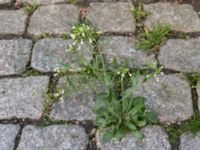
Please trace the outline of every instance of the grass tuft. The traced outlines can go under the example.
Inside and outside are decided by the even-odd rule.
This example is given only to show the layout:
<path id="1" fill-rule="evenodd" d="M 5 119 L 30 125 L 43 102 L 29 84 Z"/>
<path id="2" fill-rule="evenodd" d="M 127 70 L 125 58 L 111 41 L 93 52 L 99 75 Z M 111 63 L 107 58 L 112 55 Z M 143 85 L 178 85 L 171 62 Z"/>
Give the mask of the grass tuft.
<path id="1" fill-rule="evenodd" d="M 149 12 L 144 10 L 142 5 L 138 5 L 138 6 L 131 8 L 132 14 L 135 18 L 136 20 L 140 20 L 145 18 L 146 17 L 152 13 Z"/>
<path id="2" fill-rule="evenodd" d="M 158 47 L 162 42 L 166 40 L 169 35 L 171 31 L 171 29 L 169 25 L 164 25 L 156 24 L 158 25 L 154 26 L 152 30 L 147 29 L 143 29 L 145 30 L 139 34 L 139 40 L 136 46 L 137 49 L 145 51 L 150 51 Z"/>
<path id="3" fill-rule="evenodd" d="M 23 4 L 23 8 L 25 13 L 27 14 L 31 14 L 38 8 L 38 4 L 34 3 L 31 4 L 26 2 L 24 3 Z"/>

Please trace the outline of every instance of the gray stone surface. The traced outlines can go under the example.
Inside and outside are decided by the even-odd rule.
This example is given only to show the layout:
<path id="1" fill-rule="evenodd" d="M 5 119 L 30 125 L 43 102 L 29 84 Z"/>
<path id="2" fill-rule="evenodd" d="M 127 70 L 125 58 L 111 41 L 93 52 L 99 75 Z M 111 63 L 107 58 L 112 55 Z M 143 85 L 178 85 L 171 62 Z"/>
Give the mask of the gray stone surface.
<path id="1" fill-rule="evenodd" d="M 23 72 L 26 68 L 26 66 L 29 60 L 31 51 L 32 43 L 32 41 L 25 39 L 15 39 L 13 40 L 0 40 L 0 75 L 6 75 L 19 74 Z"/>
<path id="2" fill-rule="evenodd" d="M 81 49 L 74 53 L 67 51 L 66 53 L 66 51 L 69 47 L 69 46 L 72 42 L 72 40 L 67 40 L 59 38 L 46 38 L 48 39 L 43 39 L 36 42 L 33 49 L 32 59 L 31 66 L 36 69 L 43 72 L 52 72 L 57 70 L 55 69 L 61 68 L 59 69 L 64 69 L 63 66 L 64 64 L 68 64 L 73 66 L 76 69 L 81 68 L 79 67 L 81 66 L 76 63 L 75 62 L 79 61 L 84 60 L 85 63 L 88 63 L 92 58 L 92 47 L 88 44 L 84 44 Z"/>
<path id="3" fill-rule="evenodd" d="M 160 64 L 161 64 L 166 68 L 178 71 L 185 72 L 200 72 L 200 40 L 198 39 L 183 40 L 181 39 L 169 39 L 166 44 L 160 48 L 160 53 L 158 57 Z"/>
<path id="4" fill-rule="evenodd" d="M 197 13 L 193 10 L 192 6 L 187 4 L 183 4 L 167 3 L 154 3 L 156 4 L 152 4 L 144 5 L 144 9 L 150 12 L 151 14 L 144 23 L 146 28 L 151 28 L 157 24 L 157 23 L 164 24 L 169 24 L 173 30 L 177 31 L 186 32 L 193 32 L 200 31 L 200 21 Z"/>
<path id="5" fill-rule="evenodd" d="M 47 76 L 40 76 L 36 77 L 17 78 L 7 79 L 1 79 L 0 82 L 0 119 L 24 118 L 34 119 L 38 119 L 42 116 L 43 104 L 45 96 L 46 91 L 47 91 L 49 79 Z"/>
<path id="6" fill-rule="evenodd" d="M 97 85 L 100 85 L 96 80 L 89 79 L 84 79 L 84 77 L 83 76 L 79 76 L 75 75 L 77 76 L 68 76 L 68 80 L 67 79 L 67 77 L 64 77 L 59 80 L 57 89 L 64 89 L 65 91 L 62 95 L 63 99 L 54 105 L 51 113 L 50 114 L 50 118 L 54 120 L 68 120 L 66 121 L 73 120 L 77 120 L 81 121 L 86 120 L 91 120 L 95 118 L 95 115 L 92 109 L 94 107 L 95 101 L 95 95 L 93 90 L 92 87 L 97 89 L 98 88 L 98 93 L 101 89 L 101 87 L 99 86 L 99 88 Z M 75 88 L 73 88 L 68 81 L 71 81 L 74 85 Z"/>
<path id="7" fill-rule="evenodd" d="M 197 88 L 198 100 L 198 108 L 200 111 L 200 80 L 197 84 Z"/>
<path id="8" fill-rule="evenodd" d="M 123 3 L 119 2 L 117 3 L 91 3 L 89 8 L 89 12 L 87 18 L 89 21 L 101 31 L 104 32 L 134 32 L 136 27 L 135 26 L 135 20 L 131 13 L 130 7 L 133 7 L 128 3 Z"/>
<path id="9" fill-rule="evenodd" d="M 98 132 L 96 137 L 97 141 L 97 146 L 103 150 L 171 150 L 171 146 L 168 140 L 168 137 L 166 133 L 161 127 L 157 126 L 146 126 L 141 130 L 142 134 L 143 132 L 144 138 L 143 140 L 140 140 L 135 137 L 130 133 L 128 134 L 120 141 L 115 140 L 107 142 L 108 143 L 102 144 L 102 143 L 100 139 L 101 138 L 101 134 L 102 133 Z"/>
<path id="10" fill-rule="evenodd" d="M 31 4 L 47 5 L 52 4 L 65 2 L 68 0 L 17 0 L 17 2 L 23 3 L 27 2 Z"/>
<path id="11" fill-rule="evenodd" d="M 153 54 L 149 55 L 148 54 L 135 48 L 136 42 L 135 38 L 129 37 L 116 36 L 112 37 L 105 37 L 101 42 L 101 44 L 104 56 L 107 63 L 111 63 L 114 58 L 116 59 L 118 64 L 122 64 L 128 62 L 128 66 L 131 68 L 147 68 L 147 65 L 152 63 L 155 61 L 155 57 Z"/>
<path id="12" fill-rule="evenodd" d="M 40 7 L 35 11 L 30 20 L 30 23 L 28 29 L 28 33 L 34 36 L 38 36 L 42 34 L 42 33 L 55 34 L 70 34 L 70 33 L 72 26 L 78 22 L 78 8 L 73 5 L 66 5 L 62 4 L 64 5 L 49 5 Z"/>
<path id="13" fill-rule="evenodd" d="M 73 125 L 67 125 L 69 126 L 61 125 L 54 125 L 42 128 L 40 128 L 33 126 L 29 125 L 24 128 L 22 134 L 20 142 L 18 147 L 17 150 L 86 150 L 87 146 L 87 136 L 84 129 L 82 127 Z"/>
<path id="14" fill-rule="evenodd" d="M 22 10 L 0 10 L 0 21 L 1 19 L 0 28 L 0 35 L 13 34 L 18 35 L 22 35 L 24 33 L 25 29 L 26 20 L 27 16 Z"/>
<path id="15" fill-rule="evenodd" d="M 13 150 L 15 145 L 15 139 L 17 135 L 19 128 L 19 126 L 18 125 L 4 124 L 5 125 L 1 124 L 0 125 L 0 149 L 3 150 Z"/>
<path id="16" fill-rule="evenodd" d="M 199 150 L 200 148 L 200 132 L 195 133 L 197 134 L 190 133 L 192 132 L 189 132 L 182 134 L 180 138 L 180 143 L 179 150 Z"/>
<path id="17" fill-rule="evenodd" d="M 0 5 L 9 4 L 11 3 L 11 0 L 0 0 Z"/>
<path id="18" fill-rule="evenodd" d="M 135 94 L 138 95 L 144 96 L 146 99 L 145 104 L 147 108 L 156 113 L 157 113 L 159 119 L 161 123 L 168 124 L 169 124 L 186 120 L 190 118 L 193 114 L 193 108 L 192 104 L 191 91 L 190 87 L 189 82 L 184 79 L 182 79 L 180 75 L 176 74 L 171 74 L 173 75 L 159 75 L 155 78 L 151 78 L 151 79 L 144 83 L 137 89 Z"/>

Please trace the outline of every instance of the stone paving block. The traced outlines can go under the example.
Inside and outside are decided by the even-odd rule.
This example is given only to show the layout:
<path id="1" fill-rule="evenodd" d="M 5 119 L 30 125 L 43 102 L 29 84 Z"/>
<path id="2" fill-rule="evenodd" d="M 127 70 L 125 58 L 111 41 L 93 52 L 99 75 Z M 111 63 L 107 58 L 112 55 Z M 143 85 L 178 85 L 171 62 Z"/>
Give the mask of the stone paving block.
<path id="1" fill-rule="evenodd" d="M 15 145 L 15 139 L 18 133 L 19 127 L 20 129 L 19 125 L 4 124 L 0 124 L 0 149 L 3 150 L 13 150 Z"/>
<path id="2" fill-rule="evenodd" d="M 160 48 L 160 53 L 158 57 L 160 64 L 164 66 L 165 68 L 177 71 L 186 72 L 200 72 L 200 40 L 198 39 L 183 40 L 181 39 L 171 39 L 167 41 L 165 45 Z"/>
<path id="3" fill-rule="evenodd" d="M 17 35 L 22 35 L 25 31 L 25 27 L 27 16 L 22 10 L 0 10 L 0 22 L 1 20 L 0 27 L 0 35 L 12 34 Z"/>
<path id="4" fill-rule="evenodd" d="M 69 126 L 63 125 L 54 125 L 42 128 L 37 127 L 30 125 L 29 125 L 24 128 L 22 133 L 20 142 L 18 147 L 17 150 L 86 150 L 87 148 L 87 139 L 88 141 L 87 135 L 82 127 L 74 125 L 67 125 Z"/>
<path id="5" fill-rule="evenodd" d="M 0 5 L 10 4 L 11 2 L 11 0 L 0 0 Z"/>
<path id="6" fill-rule="evenodd" d="M 169 24 L 173 30 L 183 32 L 195 32 L 200 31 L 200 22 L 198 14 L 194 10 L 192 6 L 187 4 L 183 4 L 167 3 L 156 3 L 152 4 L 144 5 L 144 8 L 145 10 L 150 12 L 151 14 L 147 19 L 144 24 L 146 28 L 151 28 L 157 24 L 157 23 L 164 24 Z"/>
<path id="7" fill-rule="evenodd" d="M 200 80 L 197 84 L 197 88 L 198 100 L 198 108 L 200 111 Z"/>
<path id="8" fill-rule="evenodd" d="M 95 95 L 93 90 L 92 87 L 96 90 L 98 89 L 98 91 L 103 90 L 102 86 L 101 85 L 97 80 L 91 79 L 86 79 L 85 80 L 83 76 L 75 75 L 77 76 L 69 76 L 67 81 L 67 77 L 64 77 L 59 80 L 57 89 L 63 89 L 66 91 L 63 95 L 63 100 L 59 101 L 58 103 L 54 104 L 52 111 L 50 114 L 50 118 L 54 120 L 68 120 L 66 121 L 73 120 L 77 120 L 82 121 L 87 120 L 91 120 L 95 119 L 95 115 L 92 109 L 94 107 L 95 103 Z M 72 88 L 72 87 L 68 81 L 70 81 L 73 83 L 75 88 Z"/>
<path id="9" fill-rule="evenodd" d="M 120 2 L 116 3 L 91 3 L 89 8 L 89 12 L 87 18 L 88 20 L 102 32 L 134 32 L 136 28 L 135 26 L 136 23 L 134 18 L 131 13 L 130 7 L 132 7 L 133 6 L 128 3 L 123 3 Z"/>
<path id="10" fill-rule="evenodd" d="M 64 4 L 63 5 L 59 4 L 61 5 L 49 5 L 40 7 L 35 11 L 30 20 L 30 23 L 28 29 L 28 33 L 34 36 L 38 36 L 42 34 L 43 33 L 60 35 L 63 34 L 70 34 L 70 33 L 72 26 L 78 22 L 78 10 L 76 6 L 72 5 L 68 5 Z"/>
<path id="11" fill-rule="evenodd" d="M 103 150 L 171 150 L 171 146 L 168 139 L 168 136 L 165 131 L 161 127 L 157 126 L 145 126 L 141 131 L 143 134 L 144 135 L 144 139 L 142 140 L 140 140 L 132 135 L 131 133 L 127 134 L 121 141 L 113 140 L 103 144 L 100 139 L 101 139 L 101 133 L 99 132 L 97 132 L 97 146 Z"/>
<path id="12" fill-rule="evenodd" d="M 59 38 L 46 38 L 48 39 L 43 39 L 36 42 L 33 49 L 32 59 L 31 66 L 36 69 L 43 72 L 53 72 L 57 70 L 55 69 L 61 68 L 59 69 L 64 69 L 63 66 L 64 64 L 68 64 L 73 66 L 74 68 L 76 65 L 76 69 L 80 69 L 80 64 L 79 66 L 76 62 L 79 60 L 80 62 L 81 58 L 85 63 L 89 62 L 92 58 L 92 46 L 91 46 L 88 44 L 84 44 L 81 49 L 74 53 L 68 52 L 65 51 L 69 48 L 69 46 L 72 42 L 72 40 L 67 40 Z"/>
<path id="13" fill-rule="evenodd" d="M 43 105 L 45 98 L 45 94 L 47 90 L 48 86 L 49 78 L 46 76 L 38 76 L 36 77 L 17 78 L 5 79 L 1 79 L 0 82 L 0 119 L 24 118 L 35 119 L 39 119 L 42 115 Z"/>
<path id="14" fill-rule="evenodd" d="M 193 114 L 193 108 L 191 95 L 191 91 L 190 87 L 189 82 L 184 79 L 183 80 L 181 75 L 175 74 L 171 74 L 173 75 L 158 75 L 158 77 L 149 79 L 149 80 L 144 83 L 139 87 L 138 88 L 135 93 L 137 95 L 144 96 L 146 99 L 145 104 L 147 108 L 156 113 L 157 113 L 159 119 L 161 123 L 167 124 L 171 124 L 177 122 L 183 121 L 189 119 L 190 119 Z"/>
<path id="15" fill-rule="evenodd" d="M 58 3 L 66 2 L 68 0 L 17 0 L 17 2 L 22 3 L 38 4 L 41 5 L 46 5 Z"/>
<path id="16" fill-rule="evenodd" d="M 26 68 L 27 63 L 28 64 L 31 52 L 32 42 L 32 41 L 25 39 L 15 39 L 13 40 L 0 40 L 0 75 L 8 75 L 19 74 L 23 72 Z"/>
<path id="17" fill-rule="evenodd" d="M 100 45 L 102 48 L 105 59 L 107 63 L 111 63 L 114 58 L 116 59 L 118 64 L 122 64 L 127 62 L 129 67 L 132 68 L 143 68 L 141 69 L 147 68 L 147 65 L 153 63 L 155 60 L 155 55 L 152 54 L 150 55 L 142 51 L 138 50 L 136 50 L 136 42 L 135 38 L 129 37 L 115 36 L 113 37 L 107 37 L 103 38 L 100 44 Z"/>
<path id="18" fill-rule="evenodd" d="M 179 150 L 199 150 L 200 148 L 200 132 L 198 132 L 195 134 L 194 134 L 190 132 L 186 132 L 188 133 L 183 133 L 180 137 L 180 141 Z"/>

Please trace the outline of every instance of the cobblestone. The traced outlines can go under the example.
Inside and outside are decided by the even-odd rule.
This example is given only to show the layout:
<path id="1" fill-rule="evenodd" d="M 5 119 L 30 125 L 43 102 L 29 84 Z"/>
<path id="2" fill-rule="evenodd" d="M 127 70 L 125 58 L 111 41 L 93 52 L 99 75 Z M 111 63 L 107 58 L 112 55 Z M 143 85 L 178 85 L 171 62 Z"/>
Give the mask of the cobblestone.
<path id="1" fill-rule="evenodd" d="M 19 74 L 26 70 L 26 65 L 28 64 L 31 52 L 32 42 L 32 41 L 25 39 L 16 39 L 14 40 L 0 40 L 0 75 L 8 75 Z"/>
<path id="2" fill-rule="evenodd" d="M 0 28 L 0 35 L 5 35 L 9 34 L 18 35 L 22 35 L 25 31 L 25 27 L 27 16 L 22 10 L 0 10 L 0 21 L 1 19 Z"/>
<path id="3" fill-rule="evenodd" d="M 200 132 L 195 133 L 197 134 L 190 133 L 192 132 L 189 132 L 182 134 L 180 138 L 180 144 L 179 149 L 182 150 L 191 150 L 189 149 L 194 150 L 199 150 L 200 144 Z"/>
<path id="4" fill-rule="evenodd" d="M 157 113 L 161 123 L 169 124 L 186 120 L 190 118 L 193 114 L 193 110 L 191 93 L 190 88 L 189 82 L 183 79 L 181 79 L 181 76 L 177 74 L 172 74 L 174 75 L 159 75 L 158 77 L 154 78 L 151 79 L 146 82 L 136 90 L 136 95 L 144 96 L 146 99 L 145 103 L 146 107 L 153 111 Z"/>
<path id="5" fill-rule="evenodd" d="M 17 0 L 17 2 L 24 3 L 34 4 L 45 5 L 53 4 L 65 2 L 68 0 Z"/>
<path id="6" fill-rule="evenodd" d="M 200 40 L 198 39 L 183 40 L 181 39 L 169 39 L 166 44 L 160 48 L 160 53 L 158 57 L 160 64 L 164 66 L 165 68 L 177 71 L 188 72 L 199 72 L 200 70 Z"/>
<path id="7" fill-rule="evenodd" d="M 130 7 L 133 7 L 129 4 L 127 3 L 123 3 L 117 2 L 119 3 L 92 3 L 90 4 L 89 13 L 87 17 L 88 20 L 101 31 L 104 32 L 135 32 L 136 26 L 135 20 L 131 13 Z"/>
<path id="8" fill-rule="evenodd" d="M 11 0 L 0 0 L 0 5 L 10 4 L 11 2 Z"/>
<path id="9" fill-rule="evenodd" d="M 18 125 L 4 124 L 0 124 L 0 149 L 3 150 L 13 150 L 15 145 L 15 139 L 18 133 L 19 127 Z"/>
<path id="10" fill-rule="evenodd" d="M 71 125 L 66 126 L 62 125 L 54 125 L 47 127 L 40 128 L 30 125 L 29 125 L 24 128 L 21 136 L 21 140 L 17 149 L 18 150 L 73 150 L 86 150 L 87 146 L 87 136 L 83 128 L 79 126 Z"/>
<path id="11" fill-rule="evenodd" d="M 43 105 L 45 93 L 47 91 L 48 85 L 48 77 L 44 76 L 39 76 L 37 77 L 16 78 L 10 79 L 1 79 L 0 82 L 0 119 L 6 119 L 19 118 L 23 119 L 27 118 L 32 119 L 39 119 L 42 115 Z"/>
<path id="12" fill-rule="evenodd" d="M 103 90 L 100 86 L 100 84 L 95 80 L 90 79 L 85 80 L 82 76 L 68 76 L 68 80 L 67 77 L 65 77 L 61 78 L 58 83 L 58 89 L 63 89 L 66 91 L 63 95 L 63 100 L 60 101 L 53 106 L 53 109 L 50 115 L 50 118 L 56 120 L 68 120 L 66 121 L 73 120 L 77 120 L 82 121 L 87 120 L 91 120 L 95 119 L 95 115 L 92 109 L 95 103 L 95 97 L 94 92 L 92 88 L 95 88 L 99 90 L 97 91 Z M 74 88 L 69 84 L 71 83 L 73 84 L 75 88 Z"/>
<path id="13" fill-rule="evenodd" d="M 131 68 L 143 68 L 141 69 L 147 68 L 147 65 L 153 63 L 155 60 L 155 56 L 152 54 L 150 55 L 146 53 L 139 50 L 136 50 L 135 46 L 136 40 L 135 38 L 118 36 L 114 36 L 116 37 L 106 37 L 101 41 L 100 45 L 102 48 L 105 59 L 107 63 L 111 63 L 114 58 L 116 60 L 118 64 L 128 63 L 128 66 Z"/>
<path id="14" fill-rule="evenodd" d="M 59 35 L 66 34 L 70 34 L 70 33 L 72 26 L 78 22 L 78 8 L 73 5 L 46 5 L 48 6 L 44 6 L 40 7 L 35 11 L 30 20 L 30 23 L 28 29 L 28 33 L 31 35 L 36 36 L 40 36 L 40 35 L 45 33 L 48 34 L 54 34 Z"/>
<path id="15" fill-rule="evenodd" d="M 57 70 L 55 69 L 65 69 L 64 66 L 65 64 L 71 65 L 77 69 L 80 68 L 80 65 L 79 65 L 75 62 L 83 60 L 87 63 L 92 59 L 92 47 L 88 44 L 84 44 L 81 49 L 82 50 L 77 50 L 77 52 L 73 53 L 66 51 L 69 47 L 69 46 L 72 42 L 72 40 L 67 40 L 59 38 L 46 38 L 48 39 L 43 39 L 38 41 L 34 46 L 33 50 L 31 66 L 36 69 L 43 72 L 53 72 Z"/>
<path id="16" fill-rule="evenodd" d="M 161 127 L 157 126 L 146 126 L 148 127 L 144 127 L 141 131 L 143 133 L 144 137 L 144 139 L 142 140 L 140 140 L 132 135 L 131 133 L 127 134 L 121 141 L 111 141 L 104 144 L 101 141 L 101 134 L 103 133 L 99 132 L 97 134 L 97 146 L 103 150 L 133 150 L 131 149 L 138 150 L 171 150 L 171 146 L 169 142 L 168 137 L 166 133 Z"/>
<path id="17" fill-rule="evenodd" d="M 166 3 L 156 3 L 152 4 L 144 5 L 144 8 L 145 10 L 150 12 L 151 14 L 144 23 L 146 28 L 151 28 L 157 24 L 157 23 L 164 24 L 169 24 L 173 30 L 183 32 L 195 32 L 200 31 L 200 21 L 197 12 L 194 11 L 191 5 L 184 4 Z"/>

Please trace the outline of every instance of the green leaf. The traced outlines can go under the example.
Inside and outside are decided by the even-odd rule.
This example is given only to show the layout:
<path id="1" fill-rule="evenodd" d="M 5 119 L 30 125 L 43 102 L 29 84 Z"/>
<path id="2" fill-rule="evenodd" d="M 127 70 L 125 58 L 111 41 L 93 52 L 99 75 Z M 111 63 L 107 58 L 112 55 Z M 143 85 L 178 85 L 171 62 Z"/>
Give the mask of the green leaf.
<path id="1" fill-rule="evenodd" d="M 143 121 L 141 120 L 137 120 L 133 122 L 139 127 L 142 127 L 146 125 L 147 123 L 144 119 Z"/>
<path id="2" fill-rule="evenodd" d="M 144 136 L 137 130 L 133 130 L 135 131 L 131 131 L 134 136 L 140 139 L 142 139 Z"/>
<path id="3" fill-rule="evenodd" d="M 100 127 L 104 127 L 105 126 L 107 122 L 106 119 L 101 117 L 102 118 L 96 118 L 95 122 L 95 126 L 96 125 Z"/>
<path id="4" fill-rule="evenodd" d="M 131 130 L 137 130 L 137 127 L 133 124 L 129 122 L 130 123 L 126 123 L 126 126 Z"/>
<path id="5" fill-rule="evenodd" d="M 118 130 L 117 130 L 113 137 L 114 138 L 115 138 L 119 140 L 121 139 L 126 135 L 127 131 L 125 128 L 122 127 Z"/>
<path id="6" fill-rule="evenodd" d="M 158 123 L 159 120 L 158 119 L 157 115 L 155 113 L 151 112 L 146 112 L 146 115 L 145 113 L 147 121 L 151 123 Z"/>
<path id="7" fill-rule="evenodd" d="M 109 141 L 113 138 L 114 132 L 113 130 L 109 130 L 103 135 L 102 140 L 102 142 L 105 143 Z"/>
<path id="8" fill-rule="evenodd" d="M 106 93 L 102 93 L 98 95 L 97 98 L 95 105 L 94 110 L 98 110 L 102 108 L 105 108 L 108 103 L 107 99 L 108 101 L 108 95 Z"/>

